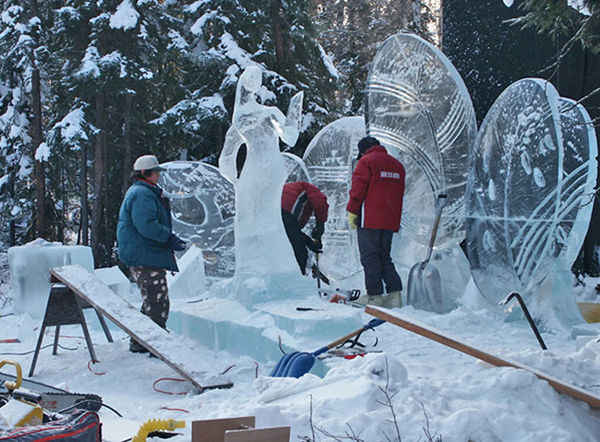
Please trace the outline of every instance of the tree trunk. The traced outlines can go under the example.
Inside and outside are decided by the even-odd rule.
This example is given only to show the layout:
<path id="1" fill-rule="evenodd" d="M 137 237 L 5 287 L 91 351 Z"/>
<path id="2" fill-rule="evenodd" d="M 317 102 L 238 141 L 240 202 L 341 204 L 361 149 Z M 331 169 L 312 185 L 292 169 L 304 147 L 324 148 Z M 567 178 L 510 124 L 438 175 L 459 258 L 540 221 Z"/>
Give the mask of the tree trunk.
<path id="1" fill-rule="evenodd" d="M 94 196 L 92 206 L 91 241 L 92 253 L 96 264 L 100 263 L 102 259 L 100 246 L 101 230 L 102 221 L 105 202 L 103 200 L 105 193 L 103 188 L 104 180 L 104 175 L 106 174 L 105 159 L 106 142 L 105 125 L 105 92 L 101 91 L 98 96 L 96 102 L 96 126 L 99 130 L 94 143 L 93 188 Z"/>
<path id="2" fill-rule="evenodd" d="M 36 185 L 36 222 L 35 229 L 37 237 L 48 239 L 46 226 L 47 222 L 46 217 L 46 197 L 44 162 L 40 159 L 34 161 L 34 170 Z M 40 75 L 39 69 L 32 70 L 32 104 L 33 120 L 32 124 L 33 136 L 33 156 L 35 159 L 35 154 L 38 148 L 42 143 L 42 121 L 41 98 Z"/>
<path id="3" fill-rule="evenodd" d="M 88 218 L 88 199 L 87 176 L 88 172 L 87 170 L 88 150 L 87 146 L 83 144 L 80 148 L 81 156 L 79 181 L 80 185 L 80 235 L 81 244 L 86 246 L 89 245 Z"/>
<path id="4" fill-rule="evenodd" d="M 281 72 L 285 72 L 287 67 L 286 46 L 287 46 L 284 31 L 284 23 L 285 19 L 282 15 L 281 6 L 281 0 L 271 0 L 270 16 L 273 32 L 273 36 L 278 70 Z"/>
<path id="5" fill-rule="evenodd" d="M 124 113 L 124 147 L 123 170 L 121 192 L 123 197 L 124 196 L 129 186 L 129 179 L 132 168 L 132 159 L 131 126 L 131 117 L 132 103 L 133 99 L 132 94 L 127 94 Z"/>

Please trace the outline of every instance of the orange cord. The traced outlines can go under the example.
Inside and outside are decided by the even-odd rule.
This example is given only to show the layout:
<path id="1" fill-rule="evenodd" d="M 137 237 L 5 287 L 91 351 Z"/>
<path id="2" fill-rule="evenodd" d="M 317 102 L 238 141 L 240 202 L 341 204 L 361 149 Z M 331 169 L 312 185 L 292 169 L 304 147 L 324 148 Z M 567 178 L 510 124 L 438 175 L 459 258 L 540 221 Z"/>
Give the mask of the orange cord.
<path id="1" fill-rule="evenodd" d="M 159 382 L 165 381 L 183 382 L 187 382 L 187 381 L 183 379 L 173 378 L 161 378 L 157 380 L 156 380 L 153 385 L 153 389 L 158 392 L 165 394 L 174 395 L 184 395 L 189 394 L 186 392 L 170 392 L 158 389 L 156 386 Z"/>
<path id="2" fill-rule="evenodd" d="M 94 374 L 99 376 L 104 375 L 107 373 L 105 372 L 94 372 L 91 367 L 91 364 L 99 362 L 99 361 L 90 360 L 87 365 L 88 369 Z"/>

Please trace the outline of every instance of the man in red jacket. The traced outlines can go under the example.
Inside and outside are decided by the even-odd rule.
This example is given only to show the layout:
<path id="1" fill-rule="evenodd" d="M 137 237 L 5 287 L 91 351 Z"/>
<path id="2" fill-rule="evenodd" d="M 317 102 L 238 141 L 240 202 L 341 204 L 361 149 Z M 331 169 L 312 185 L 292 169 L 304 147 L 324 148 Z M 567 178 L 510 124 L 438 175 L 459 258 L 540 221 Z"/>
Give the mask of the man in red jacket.
<path id="1" fill-rule="evenodd" d="M 295 256 L 302 274 L 305 274 L 308 256 L 307 247 L 316 253 L 321 252 L 320 240 L 324 232 L 324 225 L 327 220 L 328 214 L 328 204 L 326 196 L 315 186 L 306 182 L 292 182 L 284 185 L 282 196 L 282 217 L 287 236 L 293 248 Z M 302 232 L 302 229 L 306 224 L 313 213 L 316 219 L 316 224 L 311 233 L 312 238 Z"/>
<path id="2" fill-rule="evenodd" d="M 401 307 L 401 295 L 402 283 L 390 256 L 393 233 L 398 231 L 400 227 L 405 180 L 405 170 L 401 163 L 387 153 L 386 149 L 374 137 L 365 137 L 358 142 L 359 153 L 357 165 L 353 173 L 349 201 L 347 205 L 349 227 L 357 230 L 357 236 L 362 265 L 364 269 L 365 283 L 367 294 L 358 299 L 357 303 L 388 307 Z M 384 283 L 388 296 L 383 299 Z"/>

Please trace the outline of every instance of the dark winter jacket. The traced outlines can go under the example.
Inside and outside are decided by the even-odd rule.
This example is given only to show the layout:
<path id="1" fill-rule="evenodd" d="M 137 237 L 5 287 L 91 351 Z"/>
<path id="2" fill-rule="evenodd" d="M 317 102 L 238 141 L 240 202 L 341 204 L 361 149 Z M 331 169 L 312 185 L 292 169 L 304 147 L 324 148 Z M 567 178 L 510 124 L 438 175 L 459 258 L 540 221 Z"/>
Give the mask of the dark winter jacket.
<path id="1" fill-rule="evenodd" d="M 138 179 L 131 185 L 126 194 L 120 209 L 117 230 L 118 250 L 120 259 L 126 266 L 142 266 L 160 268 L 177 271 L 178 269 L 174 255 L 167 242 L 172 231 L 170 207 L 167 199 L 162 196 L 162 189 L 146 181 Z"/>
<path id="2" fill-rule="evenodd" d="M 358 162 L 352 177 L 352 184 L 349 201 L 347 205 L 347 211 L 355 214 L 360 215 L 360 226 L 366 228 L 390 230 L 396 232 L 400 227 L 405 181 L 405 171 L 403 165 L 397 160 L 387 153 L 384 147 L 376 145 L 368 149 Z"/>
<path id="3" fill-rule="evenodd" d="M 305 226 L 313 212 L 317 221 L 325 223 L 328 217 L 328 207 L 327 197 L 315 186 L 306 182 L 292 182 L 284 185 L 282 196 L 282 210 L 291 213 L 298 222 L 301 228 Z"/>

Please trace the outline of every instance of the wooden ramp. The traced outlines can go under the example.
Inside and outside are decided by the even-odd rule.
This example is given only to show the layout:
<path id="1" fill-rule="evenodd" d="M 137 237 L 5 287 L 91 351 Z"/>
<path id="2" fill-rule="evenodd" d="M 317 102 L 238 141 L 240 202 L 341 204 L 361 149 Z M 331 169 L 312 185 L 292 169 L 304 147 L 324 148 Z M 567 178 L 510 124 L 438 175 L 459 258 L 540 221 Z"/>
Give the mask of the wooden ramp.
<path id="1" fill-rule="evenodd" d="M 49 270 L 53 280 L 63 283 L 77 296 L 81 298 L 99 312 L 110 320 L 155 356 L 164 362 L 201 392 L 207 389 L 224 388 L 229 388 L 234 385 L 226 380 L 206 376 L 203 380 L 195 379 L 199 375 L 194 375 L 186 367 L 172 361 L 177 361 L 182 353 L 190 350 L 182 346 L 178 335 L 172 334 L 159 326 L 129 303 L 123 299 L 87 270 L 79 265 L 64 266 Z"/>
<path id="2" fill-rule="evenodd" d="M 369 314 L 410 331 L 467 354 L 495 366 L 502 367 L 511 367 L 526 370 L 532 373 L 541 379 L 546 381 L 557 391 L 587 403 L 593 407 L 600 408 L 600 397 L 574 385 L 560 380 L 550 375 L 533 368 L 512 360 L 501 358 L 461 342 L 435 329 L 423 324 L 421 324 L 405 316 L 389 310 L 375 307 L 368 306 L 365 311 Z"/>

